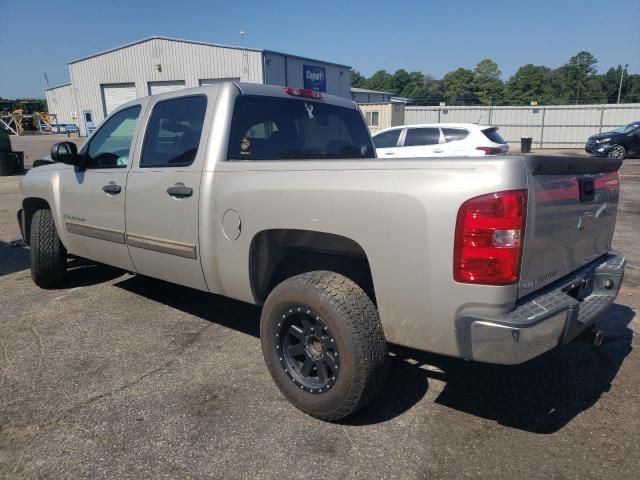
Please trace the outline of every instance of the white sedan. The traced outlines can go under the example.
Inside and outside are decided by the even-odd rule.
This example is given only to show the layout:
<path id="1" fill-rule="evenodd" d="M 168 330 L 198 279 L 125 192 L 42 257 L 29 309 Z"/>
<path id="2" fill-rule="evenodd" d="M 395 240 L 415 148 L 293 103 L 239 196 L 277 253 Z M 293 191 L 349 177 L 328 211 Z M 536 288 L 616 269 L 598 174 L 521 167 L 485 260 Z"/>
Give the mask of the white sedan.
<path id="1" fill-rule="evenodd" d="M 394 127 L 380 131 L 373 135 L 373 139 L 379 158 L 441 157 L 454 156 L 471 156 L 502 155 L 507 153 L 509 149 L 508 145 L 498 133 L 497 127 L 460 123 L 438 124 L 431 124 L 409 125 Z"/>

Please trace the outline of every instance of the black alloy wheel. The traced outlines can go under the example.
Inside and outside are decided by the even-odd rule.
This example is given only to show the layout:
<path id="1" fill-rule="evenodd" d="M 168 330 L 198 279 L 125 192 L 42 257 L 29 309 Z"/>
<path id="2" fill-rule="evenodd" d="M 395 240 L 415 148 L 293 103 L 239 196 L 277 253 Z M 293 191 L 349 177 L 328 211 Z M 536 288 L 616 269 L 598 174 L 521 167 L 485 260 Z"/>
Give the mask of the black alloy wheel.
<path id="1" fill-rule="evenodd" d="M 324 393 L 334 385 L 339 374 L 339 354 L 337 344 L 328 327 L 319 315 L 311 309 L 302 305 L 290 307 L 281 317 L 276 334 L 277 340 L 275 344 L 283 368 L 288 377 L 302 389 L 311 393 Z"/>

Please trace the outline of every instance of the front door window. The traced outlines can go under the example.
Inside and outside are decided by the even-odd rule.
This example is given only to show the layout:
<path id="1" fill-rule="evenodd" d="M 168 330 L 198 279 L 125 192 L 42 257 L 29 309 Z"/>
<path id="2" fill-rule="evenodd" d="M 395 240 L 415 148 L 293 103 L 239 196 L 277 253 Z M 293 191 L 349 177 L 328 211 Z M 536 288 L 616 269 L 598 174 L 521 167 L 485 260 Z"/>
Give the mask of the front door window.
<path id="1" fill-rule="evenodd" d="M 135 130 L 141 107 L 138 105 L 123 110 L 115 114 L 104 123 L 92 138 L 86 152 L 85 168 L 92 169 L 115 168 L 126 168 L 129 161 L 129 155 Z"/>

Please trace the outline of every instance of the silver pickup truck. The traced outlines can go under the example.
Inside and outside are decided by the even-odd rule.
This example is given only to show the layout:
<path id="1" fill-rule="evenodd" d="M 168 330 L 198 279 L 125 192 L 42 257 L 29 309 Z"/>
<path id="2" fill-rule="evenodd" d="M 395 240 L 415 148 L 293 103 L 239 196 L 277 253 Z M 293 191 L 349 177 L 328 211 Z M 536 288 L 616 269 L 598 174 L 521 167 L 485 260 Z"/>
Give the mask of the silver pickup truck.
<path id="1" fill-rule="evenodd" d="M 277 386 L 296 407 L 323 420 L 336 420 L 353 413 L 376 394 L 384 382 L 388 364 L 388 343 L 470 360 L 500 364 L 519 364 L 569 341 L 590 328 L 615 299 L 622 281 L 625 259 L 610 252 L 618 205 L 620 160 L 537 156 L 378 160 L 361 112 L 352 101 L 307 90 L 231 82 L 134 100 L 111 114 L 78 152 L 74 143 L 61 142 L 52 148 L 53 163 L 33 169 L 22 179 L 22 203 L 18 217 L 23 236 L 30 246 L 33 281 L 44 289 L 63 286 L 68 256 L 82 257 L 133 272 L 263 306 L 260 329 L 264 359 Z"/>

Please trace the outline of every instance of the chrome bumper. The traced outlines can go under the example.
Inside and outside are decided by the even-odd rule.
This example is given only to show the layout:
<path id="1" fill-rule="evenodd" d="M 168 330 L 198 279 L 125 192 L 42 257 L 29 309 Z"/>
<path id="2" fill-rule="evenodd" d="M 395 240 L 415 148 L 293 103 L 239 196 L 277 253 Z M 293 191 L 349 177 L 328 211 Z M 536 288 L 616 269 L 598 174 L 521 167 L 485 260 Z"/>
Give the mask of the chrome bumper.
<path id="1" fill-rule="evenodd" d="M 522 299 L 514 311 L 496 317 L 474 318 L 470 323 L 470 329 L 472 360 L 497 364 L 519 364 L 535 357 L 559 345 L 567 343 L 595 323 L 600 315 L 614 302 L 623 279 L 626 258 L 615 255 L 607 255 L 542 290 Z"/>

